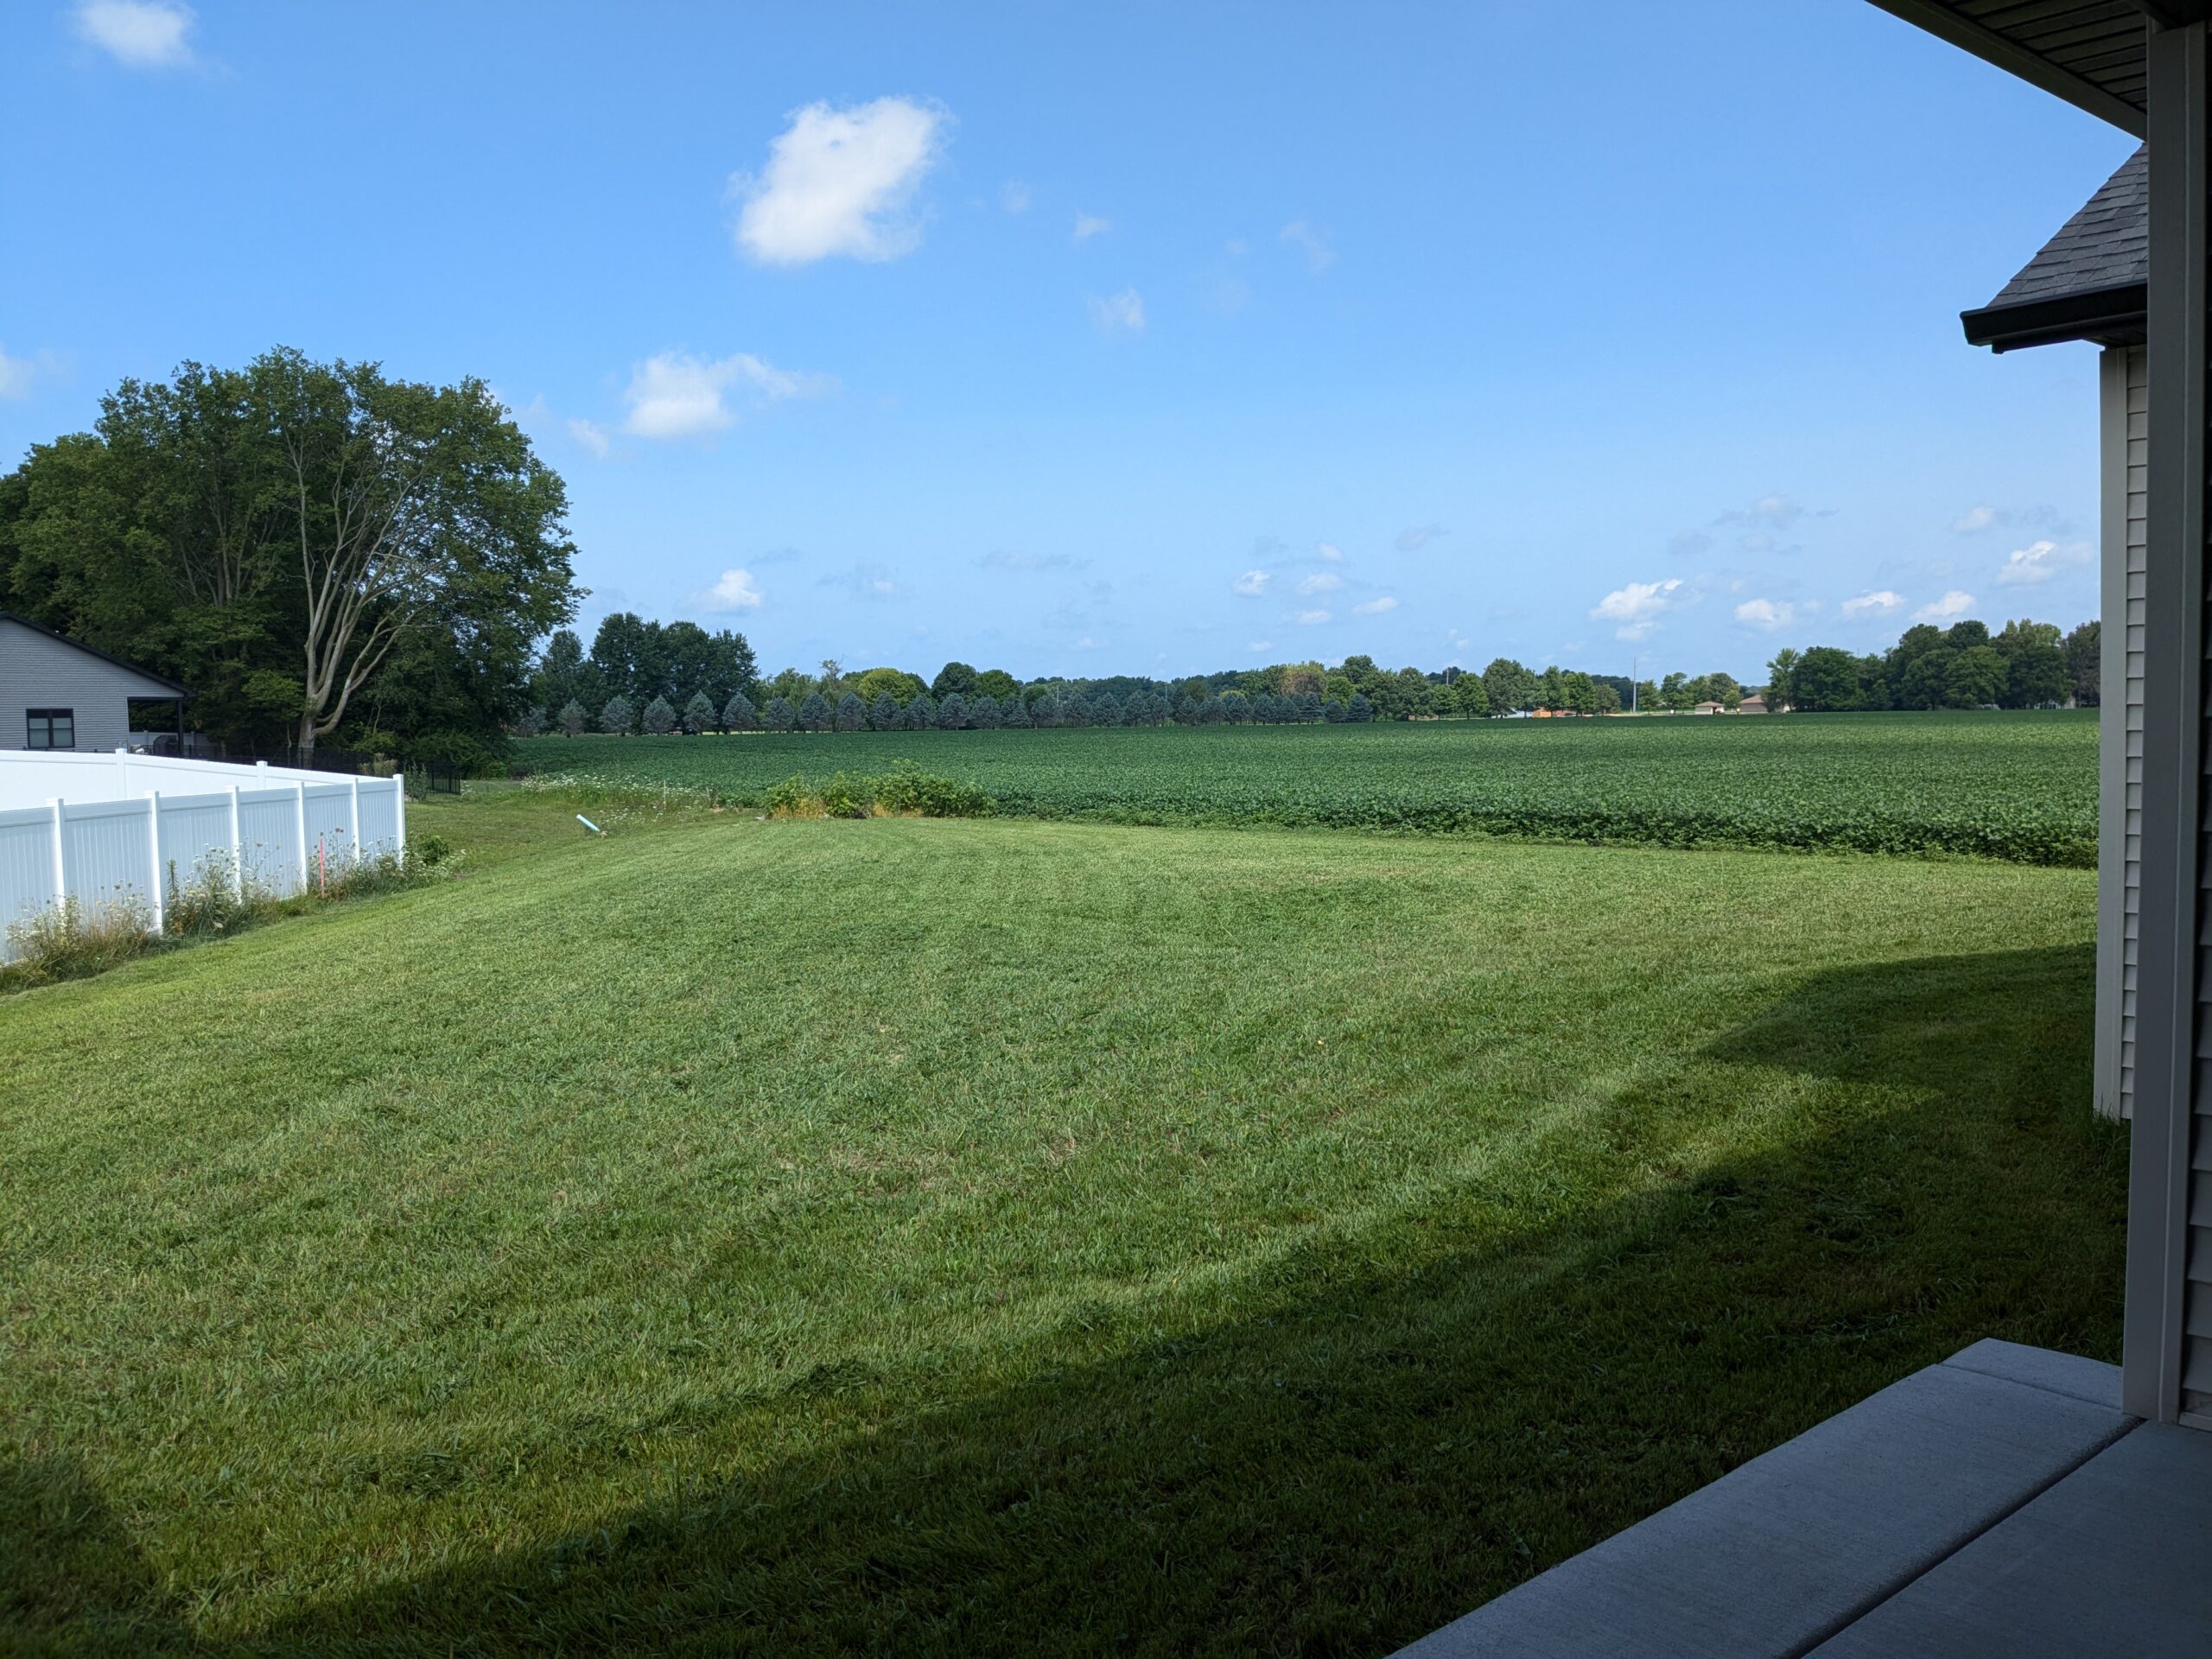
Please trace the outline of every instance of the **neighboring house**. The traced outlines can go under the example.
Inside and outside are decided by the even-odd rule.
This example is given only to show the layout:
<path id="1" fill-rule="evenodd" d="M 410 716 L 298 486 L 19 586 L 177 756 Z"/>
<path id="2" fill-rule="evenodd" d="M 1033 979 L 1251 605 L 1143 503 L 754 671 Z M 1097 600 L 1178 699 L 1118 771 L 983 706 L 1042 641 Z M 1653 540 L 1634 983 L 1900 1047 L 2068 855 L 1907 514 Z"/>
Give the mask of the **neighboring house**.
<path id="1" fill-rule="evenodd" d="M 1737 711 L 1739 715 L 1764 715 L 1768 713 L 1768 706 L 1763 696 L 1755 694 L 1745 696 L 1741 702 Z"/>
<path id="2" fill-rule="evenodd" d="M 0 611 L 0 750 L 111 750 L 128 747 L 131 739 L 130 704 L 138 700 L 179 703 L 188 695 L 184 686 L 53 632 L 7 612 Z"/>
<path id="3" fill-rule="evenodd" d="M 1694 715 L 1713 715 L 1726 713 L 1725 705 L 1713 700 L 1698 702 L 1692 711 Z"/>
<path id="4" fill-rule="evenodd" d="M 2100 692 L 2099 950 L 2096 974 L 2094 1095 L 2099 1110 L 2112 1117 L 2132 1116 L 2134 1090 L 2144 734 L 2144 647 L 2146 565 L 2148 146 L 2134 153 L 1988 305 L 1961 315 L 1967 340 L 2000 352 L 2069 341 L 2087 341 L 2103 347 L 2100 372 L 2101 679 Z"/>

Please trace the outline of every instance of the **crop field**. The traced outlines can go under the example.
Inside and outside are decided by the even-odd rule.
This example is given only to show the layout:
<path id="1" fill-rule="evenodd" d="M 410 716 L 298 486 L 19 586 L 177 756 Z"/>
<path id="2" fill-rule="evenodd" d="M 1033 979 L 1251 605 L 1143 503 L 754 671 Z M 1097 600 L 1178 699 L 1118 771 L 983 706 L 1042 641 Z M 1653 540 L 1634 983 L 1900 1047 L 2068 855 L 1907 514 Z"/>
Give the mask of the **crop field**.
<path id="1" fill-rule="evenodd" d="M 614 803 L 589 836 L 570 797 L 501 787 L 410 809 L 461 873 L 0 1001 L 0 1652 L 33 1654 L 1384 1654 L 1903 1376 L 1989 1335 L 2110 1358 L 2119 1342 L 2126 1139 L 2088 1110 L 2093 876 L 1986 861 L 1846 858 L 969 818 L 780 819 L 683 800 Z M 1056 734 L 1000 752 L 1020 758 L 1144 756 L 1205 756 L 1635 753 L 1604 731 L 1561 738 L 1413 734 Z M 741 758 L 768 744 L 706 741 L 608 752 Z M 2065 754 L 2075 730 L 2025 722 L 2018 730 Z"/>
<path id="2" fill-rule="evenodd" d="M 1145 824 L 1273 825 L 1675 846 L 1735 845 L 1912 855 L 1953 854 L 2082 868 L 2095 863 L 2096 715 L 2086 712 L 1424 722 L 1367 725 L 532 739 L 516 747 L 533 771 L 618 783 L 709 789 L 734 802 L 755 802 L 779 779 L 886 771 L 900 760 L 981 786 L 1006 814 Z"/>

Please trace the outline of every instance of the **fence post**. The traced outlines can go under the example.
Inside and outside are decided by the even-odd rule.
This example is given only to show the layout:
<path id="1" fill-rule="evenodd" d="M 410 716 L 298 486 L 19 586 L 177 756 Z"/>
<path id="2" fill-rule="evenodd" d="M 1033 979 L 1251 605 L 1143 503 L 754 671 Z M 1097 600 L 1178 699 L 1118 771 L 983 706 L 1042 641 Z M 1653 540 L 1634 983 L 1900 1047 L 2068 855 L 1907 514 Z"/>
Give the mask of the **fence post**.
<path id="1" fill-rule="evenodd" d="M 240 789 L 233 785 L 228 790 L 230 847 L 233 863 L 233 879 L 237 896 L 242 903 L 245 896 L 245 879 L 243 866 Z"/>
<path id="2" fill-rule="evenodd" d="M 353 861 L 357 865 L 362 861 L 362 851 L 359 828 L 359 778 L 357 772 L 349 779 L 349 832 L 352 844 L 351 854 Z"/>
<path id="3" fill-rule="evenodd" d="M 295 785 L 296 827 L 298 839 L 298 867 L 300 883 L 299 892 L 304 893 L 309 890 L 310 883 L 306 866 L 307 849 L 305 801 L 305 782 L 298 779 Z"/>
<path id="4" fill-rule="evenodd" d="M 159 791 L 147 791 L 146 794 L 150 880 L 149 906 L 154 934 L 159 936 L 164 930 L 164 904 L 162 861 L 159 838 L 160 798 Z"/>
<path id="5" fill-rule="evenodd" d="M 48 802 L 52 817 L 52 860 L 56 905 L 58 908 L 64 908 L 68 896 L 64 804 L 61 798 L 51 798 Z"/>
<path id="6" fill-rule="evenodd" d="M 395 792 L 395 830 L 397 840 L 396 852 L 404 858 L 406 846 L 406 835 L 404 817 L 404 770 L 396 769 L 391 779 Z"/>

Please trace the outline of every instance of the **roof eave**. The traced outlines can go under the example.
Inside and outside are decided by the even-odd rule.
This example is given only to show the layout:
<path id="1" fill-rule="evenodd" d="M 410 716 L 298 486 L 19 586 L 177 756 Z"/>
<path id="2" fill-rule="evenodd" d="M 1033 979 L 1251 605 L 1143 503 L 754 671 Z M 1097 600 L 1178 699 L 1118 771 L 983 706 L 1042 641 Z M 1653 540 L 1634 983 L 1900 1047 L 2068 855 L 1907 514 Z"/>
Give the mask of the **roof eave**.
<path id="1" fill-rule="evenodd" d="M 1871 0 L 1873 4 L 2141 139 L 2147 137 L 2145 111 L 2107 90 L 2063 68 L 2012 38 L 1936 0 Z M 2140 0 L 2132 0 L 2137 10 L 2145 10 L 2148 28 L 2150 9 Z"/>
<path id="2" fill-rule="evenodd" d="M 2146 335 L 2147 284 L 2138 282 L 2050 299 L 1963 312 L 1961 320 L 1967 343 L 2000 352 L 2066 341 L 2086 340 L 2105 345 L 2139 344 Z"/>

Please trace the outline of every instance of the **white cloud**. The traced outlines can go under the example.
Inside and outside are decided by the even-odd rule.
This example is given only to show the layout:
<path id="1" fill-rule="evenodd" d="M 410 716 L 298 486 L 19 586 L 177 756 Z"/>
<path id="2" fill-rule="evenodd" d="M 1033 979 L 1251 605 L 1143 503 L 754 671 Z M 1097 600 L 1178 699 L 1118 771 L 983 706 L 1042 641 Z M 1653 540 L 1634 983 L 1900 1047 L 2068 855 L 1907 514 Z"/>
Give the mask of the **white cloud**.
<path id="1" fill-rule="evenodd" d="M 1248 649 L 1254 652 L 1263 652 L 1273 649 L 1273 642 L 1269 640 L 1256 640 L 1249 643 Z"/>
<path id="2" fill-rule="evenodd" d="M 724 395 L 733 388 L 748 388 L 761 406 L 788 398 L 823 393 L 836 388 L 834 378 L 780 370 L 747 353 L 718 360 L 702 360 L 681 353 L 663 353 L 637 365 L 624 397 L 631 409 L 625 429 L 634 435 L 653 439 L 671 439 L 698 435 L 729 425 L 734 418 Z"/>
<path id="3" fill-rule="evenodd" d="M 1343 586 L 1343 579 L 1334 573 L 1324 571 L 1306 576 L 1297 584 L 1296 590 L 1300 594 L 1309 595 L 1336 590 Z"/>
<path id="4" fill-rule="evenodd" d="M 1285 245 L 1296 249 L 1303 254 L 1310 270 L 1319 273 L 1334 262 L 1336 255 L 1325 232 L 1301 218 L 1286 224 L 1279 233 L 1279 240 Z"/>
<path id="5" fill-rule="evenodd" d="M 573 418 L 567 422 L 567 428 L 573 438 L 597 458 L 603 459 L 609 454 L 610 442 L 607 430 L 596 423 L 582 418 Z"/>
<path id="6" fill-rule="evenodd" d="M 2059 543 L 2043 538 L 2010 553 L 2005 564 L 1998 571 L 1996 579 L 2000 585 L 2033 584 L 2048 581 L 2066 570 L 2085 566 L 2092 561 L 2094 550 L 2086 540 Z"/>
<path id="7" fill-rule="evenodd" d="M 1386 613 L 1396 608 L 1399 602 L 1395 597 L 1385 595 L 1357 605 L 1353 607 L 1353 613 L 1357 615 L 1377 615 Z"/>
<path id="8" fill-rule="evenodd" d="M 1789 602 L 1756 598 L 1737 605 L 1734 613 L 1736 620 L 1743 625 L 1770 632 L 1788 626 L 1796 615 L 1796 607 Z"/>
<path id="9" fill-rule="evenodd" d="M 1087 302 L 1094 324 L 1103 332 L 1123 330 L 1139 334 L 1146 327 L 1147 319 L 1142 298 L 1134 288 L 1126 288 L 1115 295 L 1104 299 L 1089 297 Z"/>
<path id="10" fill-rule="evenodd" d="M 35 377 L 33 365 L 26 359 L 13 358 L 0 350 L 0 398 L 18 399 L 29 397 Z"/>
<path id="11" fill-rule="evenodd" d="M 1334 544 L 1325 542 L 1318 543 L 1317 549 L 1318 556 L 1327 562 L 1341 562 L 1344 556 L 1341 550 Z"/>
<path id="12" fill-rule="evenodd" d="M 1784 530 L 1805 517 L 1807 510 L 1784 494 L 1770 494 L 1758 499 L 1746 508 L 1725 513 L 1715 522 L 1721 524 L 1752 523 Z"/>
<path id="13" fill-rule="evenodd" d="M 1977 505 L 1954 520 L 1950 527 L 1954 532 L 1963 534 L 1975 533 L 1987 529 L 1999 523 L 2002 516 L 1997 508 L 1987 505 Z"/>
<path id="14" fill-rule="evenodd" d="M 1001 203 L 1005 212 L 1013 215 L 1020 215 L 1027 213 L 1032 205 L 1032 192 L 1029 185 L 1019 181 L 1008 181 L 1001 189 Z"/>
<path id="15" fill-rule="evenodd" d="M 1868 592 L 1843 601 L 1840 609 L 1847 619 L 1853 619 L 1870 615 L 1885 615 L 1900 608 L 1904 601 L 1900 595 L 1891 590 L 1877 590 Z"/>
<path id="16" fill-rule="evenodd" d="M 1272 578 L 1271 573 L 1264 569 L 1254 569 L 1243 572 L 1232 584 L 1234 591 L 1240 595 L 1256 598 L 1262 595 Z"/>
<path id="17" fill-rule="evenodd" d="M 1947 592 L 1939 599 L 1923 607 L 1914 613 L 1914 620 L 1931 623 L 1955 620 L 1966 615 L 1975 605 L 1974 596 L 1961 590 L 1954 589 Z"/>
<path id="18" fill-rule="evenodd" d="M 695 597 L 693 604 L 697 608 L 711 612 L 727 613 L 758 609 L 763 603 L 763 596 L 750 572 L 744 568 L 734 568 L 724 571 L 714 586 Z"/>
<path id="19" fill-rule="evenodd" d="M 918 185 L 940 156 L 950 117 L 910 99 L 889 97 L 841 109 L 819 101 L 792 112 L 788 127 L 772 141 L 764 173 L 733 175 L 730 192 L 745 201 L 734 233 L 741 251 L 753 261 L 771 264 L 799 264 L 840 254 L 872 263 L 895 259 L 918 246 L 922 230 L 906 213 Z"/>
<path id="20" fill-rule="evenodd" d="M 1328 623 L 1332 619 L 1332 613 L 1325 609 L 1313 609 L 1298 613 L 1295 619 L 1298 623 L 1303 626 L 1313 626 Z"/>
<path id="21" fill-rule="evenodd" d="M 1440 525 L 1432 523 L 1403 529 L 1395 538 L 1395 544 L 1400 551 L 1415 551 L 1450 533 Z"/>
<path id="22" fill-rule="evenodd" d="M 1624 640 L 1640 639 L 1647 635 L 1661 616 L 1674 605 L 1673 595 L 1684 585 L 1678 577 L 1649 582 L 1631 582 L 1606 594 L 1588 613 L 1591 619 L 1616 622 L 1616 637 Z"/>
<path id="23" fill-rule="evenodd" d="M 1101 217 L 1079 213 L 1076 215 L 1071 239 L 1074 242 L 1081 243 L 1095 236 L 1109 231 L 1113 228 L 1111 221 Z"/>
<path id="24" fill-rule="evenodd" d="M 195 20 L 192 9 L 174 0 L 80 0 L 73 10 L 77 35 L 129 67 L 145 68 L 182 67 L 193 62 L 194 54 L 188 37 Z"/>

